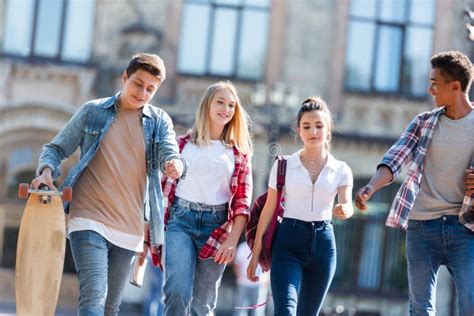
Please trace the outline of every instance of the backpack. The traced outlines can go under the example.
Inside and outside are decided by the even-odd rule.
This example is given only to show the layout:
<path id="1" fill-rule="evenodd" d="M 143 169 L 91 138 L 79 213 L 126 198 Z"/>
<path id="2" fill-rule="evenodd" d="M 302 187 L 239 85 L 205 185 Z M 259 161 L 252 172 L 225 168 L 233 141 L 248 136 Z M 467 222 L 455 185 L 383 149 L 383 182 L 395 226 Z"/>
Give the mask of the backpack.
<path id="1" fill-rule="evenodd" d="M 284 209 L 282 205 L 282 193 L 285 182 L 287 160 L 281 156 L 277 156 L 278 163 L 277 180 L 277 203 L 275 211 L 267 229 L 262 238 L 262 250 L 259 259 L 259 264 L 264 272 L 270 270 L 271 264 L 272 250 L 272 246 L 278 221 L 283 215 Z M 253 204 L 250 213 L 250 218 L 246 226 L 246 237 L 247 243 L 250 249 L 253 249 L 259 219 L 267 198 L 267 191 L 258 197 Z"/>

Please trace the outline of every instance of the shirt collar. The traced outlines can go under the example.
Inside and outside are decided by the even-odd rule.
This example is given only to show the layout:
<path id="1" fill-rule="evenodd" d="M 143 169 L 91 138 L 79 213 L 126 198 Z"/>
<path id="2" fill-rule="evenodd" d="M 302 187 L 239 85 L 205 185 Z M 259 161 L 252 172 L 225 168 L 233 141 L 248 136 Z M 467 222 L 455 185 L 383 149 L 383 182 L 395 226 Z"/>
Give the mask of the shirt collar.
<path id="1" fill-rule="evenodd" d="M 328 152 L 328 157 L 326 163 L 323 168 L 328 168 L 334 171 L 336 171 L 338 167 L 338 162 L 331 153 Z M 304 167 L 300 159 L 300 155 L 303 149 L 301 149 L 292 155 L 292 156 L 296 162 L 297 167 L 305 168 Z"/>
<path id="2" fill-rule="evenodd" d="M 107 102 L 104 104 L 104 108 L 110 108 L 111 106 L 115 106 L 116 110 L 118 108 L 119 104 L 119 98 L 121 94 L 121 92 L 118 92 Z M 145 104 L 142 110 L 142 115 L 146 116 L 149 118 L 153 117 L 152 116 L 151 111 L 151 105 L 149 104 Z"/>
<path id="3" fill-rule="evenodd" d="M 117 93 L 104 103 L 103 103 L 102 107 L 107 109 L 113 106 L 115 106 L 117 109 L 118 103 L 118 99 L 120 95 L 120 91 L 119 93 Z"/>
<path id="4" fill-rule="evenodd" d="M 149 118 L 151 118 L 152 117 L 151 112 L 151 105 L 149 104 L 145 104 L 142 110 L 142 115 L 147 116 Z"/>

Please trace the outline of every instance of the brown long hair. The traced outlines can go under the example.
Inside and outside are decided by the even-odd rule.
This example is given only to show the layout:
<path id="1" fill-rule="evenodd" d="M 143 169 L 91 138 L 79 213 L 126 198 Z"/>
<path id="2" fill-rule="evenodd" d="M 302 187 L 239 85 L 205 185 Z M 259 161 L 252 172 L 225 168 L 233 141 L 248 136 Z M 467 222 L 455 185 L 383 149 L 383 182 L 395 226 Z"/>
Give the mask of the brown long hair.
<path id="1" fill-rule="evenodd" d="M 328 152 L 330 149 L 330 143 L 332 136 L 333 121 L 331 112 L 325 101 L 319 96 L 310 96 L 305 99 L 302 103 L 297 115 L 297 127 L 299 130 L 300 126 L 301 119 L 304 113 L 315 111 L 320 111 L 326 114 L 328 119 L 327 124 L 328 131 L 329 135 L 329 138 L 325 144 L 325 148 Z"/>

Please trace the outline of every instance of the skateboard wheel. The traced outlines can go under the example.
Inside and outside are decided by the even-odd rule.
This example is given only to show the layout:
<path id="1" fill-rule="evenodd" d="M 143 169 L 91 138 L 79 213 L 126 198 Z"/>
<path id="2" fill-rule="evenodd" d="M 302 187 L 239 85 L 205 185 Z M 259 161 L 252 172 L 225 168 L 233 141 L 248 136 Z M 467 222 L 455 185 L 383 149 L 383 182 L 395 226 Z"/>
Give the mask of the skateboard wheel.
<path id="1" fill-rule="evenodd" d="M 72 201 L 72 187 L 64 187 L 63 192 L 63 200 L 66 201 Z"/>
<path id="2" fill-rule="evenodd" d="M 19 184 L 18 193 L 18 197 L 21 199 L 26 199 L 28 198 L 29 190 L 29 184 L 27 183 L 21 183 Z"/>

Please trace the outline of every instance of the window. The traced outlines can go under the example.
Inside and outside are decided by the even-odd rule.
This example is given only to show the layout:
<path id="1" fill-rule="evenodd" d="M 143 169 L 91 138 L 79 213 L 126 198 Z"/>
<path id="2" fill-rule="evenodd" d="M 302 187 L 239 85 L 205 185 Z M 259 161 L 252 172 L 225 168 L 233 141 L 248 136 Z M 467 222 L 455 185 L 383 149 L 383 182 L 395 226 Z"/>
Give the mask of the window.
<path id="1" fill-rule="evenodd" d="M 178 68 L 181 73 L 193 75 L 221 76 L 232 77 L 247 80 L 256 80 L 262 78 L 265 64 L 268 38 L 269 12 L 270 0 L 186 0 L 183 11 L 178 62 Z"/>
<path id="2" fill-rule="evenodd" d="M 344 292 L 357 290 L 361 292 L 379 293 L 380 295 L 397 296 L 404 296 L 408 287 L 406 274 L 405 245 L 405 235 L 402 230 L 385 228 L 385 222 L 389 209 L 398 189 L 397 185 L 392 185 L 381 190 L 374 195 L 369 202 L 369 212 L 362 215 L 358 214 L 348 221 L 334 221 L 336 241 L 338 248 L 338 256 L 336 272 L 333 286 L 336 291 Z M 354 182 L 354 192 L 367 183 L 369 179 L 359 179 Z"/>
<path id="3" fill-rule="evenodd" d="M 3 50 L 3 54 L 7 56 L 62 61 L 66 62 L 83 63 L 87 62 L 90 58 L 92 47 L 93 26 L 94 20 L 95 0 L 7 0 L 6 6 L 4 28 L 5 32 Z"/>
<path id="4" fill-rule="evenodd" d="M 401 94 L 416 97 L 425 97 L 426 93 L 433 43 L 433 28 L 435 13 L 435 0 L 351 0 L 348 28 L 348 37 L 346 49 L 346 88 L 351 91 Z"/>

